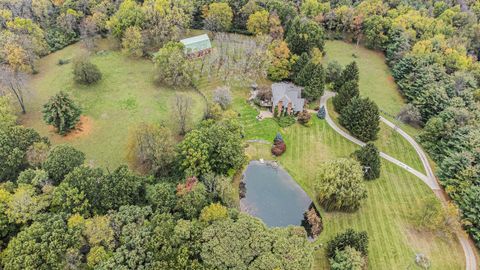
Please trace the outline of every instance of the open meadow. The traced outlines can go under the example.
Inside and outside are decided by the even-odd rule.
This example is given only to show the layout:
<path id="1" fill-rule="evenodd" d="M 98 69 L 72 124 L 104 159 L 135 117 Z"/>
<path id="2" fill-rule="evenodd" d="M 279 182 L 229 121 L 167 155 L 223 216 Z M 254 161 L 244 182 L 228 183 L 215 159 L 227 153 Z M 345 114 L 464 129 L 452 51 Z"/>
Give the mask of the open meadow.
<path id="1" fill-rule="evenodd" d="M 203 116 L 205 108 L 205 103 L 201 95 L 192 89 L 170 89 L 163 86 L 157 86 L 154 82 L 155 73 L 153 64 L 150 60 L 142 59 L 132 59 L 123 55 L 118 51 L 111 50 L 109 41 L 103 40 L 100 44 L 101 51 L 91 56 L 91 61 L 98 66 L 103 74 L 102 80 L 96 84 L 86 86 L 75 83 L 73 79 L 72 66 L 72 60 L 85 52 L 79 43 L 47 56 L 41 59 L 38 64 L 39 74 L 34 75 L 31 84 L 31 94 L 27 102 L 27 114 L 23 115 L 21 119 L 22 124 L 36 129 L 41 135 L 46 136 L 55 144 L 68 143 L 86 153 L 88 162 L 95 165 L 112 168 L 125 163 L 126 149 L 130 131 L 141 123 L 159 123 L 172 127 L 176 126 L 172 121 L 172 103 L 176 93 L 182 93 L 191 97 L 193 101 L 191 112 L 194 122 L 198 122 Z M 83 110 L 80 130 L 64 137 L 55 133 L 53 128 L 46 125 L 42 118 L 42 106 L 48 99 L 59 91 L 64 91 L 70 94 L 79 104 Z M 58 64 L 60 59 L 71 61 L 63 66 Z"/>

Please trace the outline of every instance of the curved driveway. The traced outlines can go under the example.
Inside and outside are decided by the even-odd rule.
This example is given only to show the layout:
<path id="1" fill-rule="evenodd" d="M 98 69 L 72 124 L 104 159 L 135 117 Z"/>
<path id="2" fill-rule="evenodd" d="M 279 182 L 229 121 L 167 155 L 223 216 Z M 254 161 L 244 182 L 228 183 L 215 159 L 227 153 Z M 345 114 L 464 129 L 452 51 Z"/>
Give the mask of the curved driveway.
<path id="1" fill-rule="evenodd" d="M 430 187 L 430 188 L 440 200 L 443 204 L 447 204 L 447 198 L 443 193 L 438 183 L 424 151 L 413 138 L 394 124 L 381 116 L 380 120 L 392 128 L 409 142 L 415 150 L 419 156 L 425 169 L 426 175 L 418 171 L 398 160 L 382 152 L 379 153 L 381 157 L 405 169 L 419 178 Z M 465 233 L 463 231 L 456 234 L 464 252 L 466 261 L 466 270 L 477 270 L 477 262 L 475 252 L 475 246 Z M 324 95 L 321 97 L 320 106 L 324 106 L 326 112 L 325 119 L 328 124 L 339 134 L 358 145 L 363 146 L 366 144 L 365 143 L 352 136 L 337 126 L 328 113 L 327 104 L 327 100 L 335 95 L 335 92 L 326 91 Z"/>

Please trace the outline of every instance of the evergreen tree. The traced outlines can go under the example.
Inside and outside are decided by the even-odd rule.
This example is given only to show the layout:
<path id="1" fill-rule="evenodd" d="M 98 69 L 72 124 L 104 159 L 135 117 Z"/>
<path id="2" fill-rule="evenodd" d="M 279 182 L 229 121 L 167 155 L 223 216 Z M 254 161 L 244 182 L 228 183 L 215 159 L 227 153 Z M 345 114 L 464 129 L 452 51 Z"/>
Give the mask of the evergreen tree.
<path id="1" fill-rule="evenodd" d="M 322 106 L 319 110 L 317 114 L 317 117 L 320 119 L 325 119 L 326 115 L 326 111 L 324 106 Z"/>
<path id="2" fill-rule="evenodd" d="M 364 179 L 369 180 L 377 179 L 380 175 L 381 164 L 379 152 L 377 148 L 373 143 L 369 142 L 365 146 L 358 150 L 353 153 L 355 157 L 359 162 L 362 166 L 364 170 Z"/>
<path id="3" fill-rule="evenodd" d="M 74 129 L 76 125 L 79 121 L 81 113 L 81 109 L 74 103 L 67 93 L 63 92 L 60 92 L 54 96 L 44 105 L 43 114 L 44 121 L 48 124 L 52 125 L 57 128 L 57 132 L 61 135 L 67 134 L 70 130 Z"/>
<path id="4" fill-rule="evenodd" d="M 367 98 L 354 98 L 351 103 L 351 104 L 344 108 L 339 118 L 340 124 L 344 126 L 352 135 L 365 142 L 371 141 L 376 139 L 379 129 L 379 111 L 378 107 L 374 102 Z"/>
<path id="5" fill-rule="evenodd" d="M 307 86 L 311 79 L 312 79 L 313 75 L 316 71 L 318 65 L 314 63 L 310 60 L 300 71 L 295 78 L 294 81 L 295 84 L 301 86 Z"/>
<path id="6" fill-rule="evenodd" d="M 315 66 L 314 73 L 310 76 L 312 76 L 303 91 L 303 95 L 308 101 L 312 101 L 317 100 L 322 96 L 324 92 L 325 82 L 325 73 L 323 68 L 320 64 Z"/>
<path id="7" fill-rule="evenodd" d="M 353 98 L 358 97 L 359 95 L 358 83 L 355 81 L 349 81 L 344 84 L 341 87 L 338 91 L 338 94 L 333 98 L 333 102 L 334 108 L 338 113 L 342 113 L 342 110 L 350 104 Z"/>
<path id="8" fill-rule="evenodd" d="M 358 85 L 359 77 L 359 70 L 355 60 L 348 65 L 345 68 L 342 73 L 341 77 L 339 77 L 336 82 L 335 80 L 334 86 L 334 90 L 338 92 L 341 87 L 345 84 L 350 81 L 355 81 Z"/>
<path id="9" fill-rule="evenodd" d="M 300 56 L 292 66 L 291 73 L 291 79 L 295 81 L 295 79 L 303 68 L 308 64 L 310 58 L 308 53 L 305 52 L 300 55 Z"/>

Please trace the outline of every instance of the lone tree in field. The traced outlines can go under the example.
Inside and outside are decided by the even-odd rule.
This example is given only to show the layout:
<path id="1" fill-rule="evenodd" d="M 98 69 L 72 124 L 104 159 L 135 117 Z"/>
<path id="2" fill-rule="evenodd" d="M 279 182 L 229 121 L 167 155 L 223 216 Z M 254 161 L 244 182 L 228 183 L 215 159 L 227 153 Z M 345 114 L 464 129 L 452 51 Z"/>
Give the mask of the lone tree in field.
<path id="1" fill-rule="evenodd" d="M 367 98 L 354 98 L 349 106 L 343 109 L 339 119 L 340 124 L 350 131 L 351 134 L 362 141 L 366 142 L 375 140 L 377 139 L 377 135 L 380 129 L 379 124 L 379 111 L 378 107 L 374 102 Z"/>
<path id="2" fill-rule="evenodd" d="M 315 189 L 316 196 L 318 203 L 324 207 L 328 211 L 340 210 L 343 211 L 355 211 L 360 207 L 361 201 L 367 198 L 367 191 L 364 185 L 362 168 L 358 162 L 352 159 L 346 159 L 345 158 L 327 162 L 322 165 L 319 170 L 319 174 L 316 180 Z"/>
<path id="3" fill-rule="evenodd" d="M 43 118 L 46 123 L 55 127 L 60 135 L 64 135 L 74 128 L 79 121 L 81 113 L 81 109 L 77 106 L 67 93 L 60 92 L 49 99 L 49 101 L 44 105 L 43 112 Z"/>
<path id="4" fill-rule="evenodd" d="M 193 104 L 192 98 L 186 95 L 177 94 L 174 101 L 173 106 L 174 113 L 173 118 L 178 126 L 179 135 L 185 135 L 189 129 L 189 125 L 191 121 L 191 108 Z"/>
<path id="5" fill-rule="evenodd" d="M 333 103 L 335 111 L 336 111 L 341 114 L 343 109 L 349 105 L 351 103 L 352 99 L 358 97 L 359 95 L 358 83 L 357 82 L 352 80 L 353 81 L 349 81 L 342 85 L 338 91 L 337 95 L 333 98 Z"/>
<path id="6" fill-rule="evenodd" d="M 374 144 L 370 142 L 360 149 L 354 152 L 353 154 L 358 161 L 362 165 L 364 173 L 364 179 L 369 180 L 377 179 L 380 175 L 381 164 L 379 152 L 377 148 Z"/>
<path id="7" fill-rule="evenodd" d="M 102 78 L 102 75 L 100 71 L 96 65 L 92 63 L 87 59 L 86 58 L 82 58 L 74 61 L 73 72 L 74 76 L 74 80 L 78 83 L 85 84 L 92 84 L 98 81 Z"/>

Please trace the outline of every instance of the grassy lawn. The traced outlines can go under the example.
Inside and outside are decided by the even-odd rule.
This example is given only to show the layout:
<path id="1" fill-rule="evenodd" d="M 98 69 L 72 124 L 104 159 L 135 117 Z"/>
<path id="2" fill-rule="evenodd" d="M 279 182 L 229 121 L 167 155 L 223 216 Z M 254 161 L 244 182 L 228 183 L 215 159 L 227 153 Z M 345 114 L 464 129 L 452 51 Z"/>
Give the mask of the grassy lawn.
<path id="1" fill-rule="evenodd" d="M 426 232 L 418 232 L 411 227 L 409 214 L 421 205 L 421 199 L 435 196 L 423 182 L 404 170 L 388 162 L 382 162 L 382 173 L 379 179 L 367 182 L 368 198 L 364 203 L 359 211 L 354 213 L 322 212 L 324 219 L 324 230 L 317 241 L 323 244 L 336 234 L 348 228 L 367 231 L 370 239 L 369 258 L 369 269 L 417 269 L 414 262 L 415 253 L 425 253 L 432 262 L 432 269 L 464 269 L 463 255 L 459 243 L 446 240 Z M 286 153 L 278 159 L 281 164 L 312 198 L 314 198 L 313 185 L 318 166 L 324 161 L 341 157 L 348 157 L 357 147 L 352 143 L 340 136 L 323 121 L 314 117 L 313 125 L 307 128 L 297 124 L 282 131 L 287 147 Z M 249 156 L 254 159 L 262 158 L 267 159 L 273 159 L 269 152 L 270 146 L 258 143 L 252 144 L 246 149 Z M 316 252 L 315 269 L 328 269 L 328 263 L 324 256 L 322 248 Z M 402 145 L 394 145 L 399 149 Z"/>
<path id="2" fill-rule="evenodd" d="M 405 105 L 405 101 L 398 89 L 396 85 L 389 69 L 385 62 L 383 53 L 370 50 L 363 47 L 337 40 L 330 40 L 325 42 L 325 50 L 327 54 L 323 61 L 326 63 L 335 60 L 343 66 L 347 65 L 353 61 L 356 61 L 359 68 L 359 75 L 360 79 L 359 84 L 360 92 L 362 96 L 368 97 L 376 102 L 380 109 L 387 113 L 382 113 L 383 116 L 401 127 L 405 131 L 411 135 L 417 135 L 419 130 L 409 125 L 405 125 L 399 121 L 395 120 L 395 116 L 400 112 L 401 108 Z"/>
<path id="3" fill-rule="evenodd" d="M 49 137 L 53 144 L 68 143 L 86 153 L 88 162 L 100 166 L 115 167 L 125 162 L 125 152 L 130 130 L 142 122 L 173 124 L 171 120 L 171 104 L 176 92 L 183 92 L 189 95 L 193 100 L 192 114 L 196 122 L 202 117 L 205 105 L 201 96 L 193 90 L 175 90 L 157 86 L 153 83 L 154 73 L 154 67 L 151 61 L 143 59 L 131 59 L 124 56 L 119 52 L 107 50 L 103 53 L 92 56 L 92 62 L 97 64 L 103 75 L 102 81 L 89 87 L 73 83 L 72 64 L 62 65 L 57 65 L 59 59 L 71 59 L 83 53 L 82 46 L 75 44 L 41 59 L 38 68 L 40 73 L 34 76 L 32 82 L 32 93 L 27 104 L 28 113 L 21 118 L 23 125 L 33 127 L 43 135 Z M 70 93 L 83 109 L 84 120 L 87 122 L 81 133 L 64 137 L 58 135 L 42 121 L 42 105 L 47 101 L 49 97 L 62 90 Z"/>
<path id="4" fill-rule="evenodd" d="M 383 152 L 399 160 L 417 170 L 425 174 L 425 171 L 423 165 L 418 155 L 414 149 L 407 140 L 398 133 L 388 126 L 382 122 L 380 122 L 380 130 L 378 134 L 378 139 L 374 142 L 378 149 Z M 348 132 L 348 131 L 339 124 L 338 120 L 339 114 L 335 112 L 333 107 L 332 98 L 327 103 L 328 110 L 331 117 L 339 127 Z"/>

